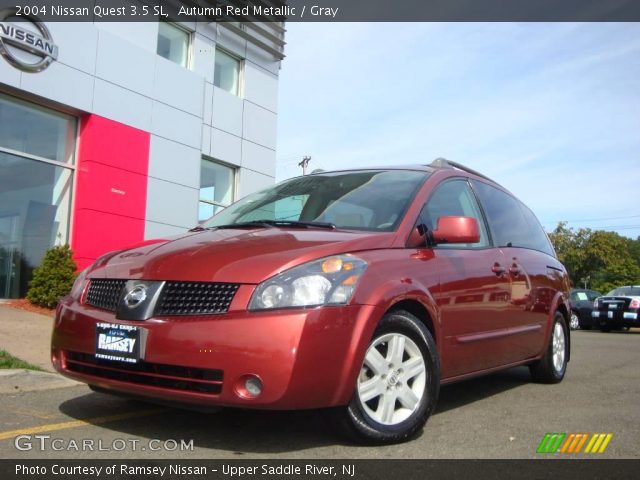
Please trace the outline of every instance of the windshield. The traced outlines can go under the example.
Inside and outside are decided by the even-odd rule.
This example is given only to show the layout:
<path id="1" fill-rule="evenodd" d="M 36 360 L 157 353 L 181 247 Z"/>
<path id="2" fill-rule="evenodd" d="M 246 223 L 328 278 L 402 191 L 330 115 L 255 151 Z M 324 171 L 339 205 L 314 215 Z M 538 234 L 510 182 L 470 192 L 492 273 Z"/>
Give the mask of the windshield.
<path id="1" fill-rule="evenodd" d="M 608 293 L 607 296 L 640 296 L 640 286 L 627 286 L 625 287 L 620 287 L 613 290 Z"/>
<path id="2" fill-rule="evenodd" d="M 202 224 L 206 228 L 251 222 L 270 221 L 297 222 L 330 224 L 340 229 L 348 229 L 378 231 L 391 231 L 395 230 L 418 189 L 428 177 L 428 172 L 401 170 L 390 171 L 364 171 L 323 173 L 294 178 L 248 196 L 233 204 Z"/>

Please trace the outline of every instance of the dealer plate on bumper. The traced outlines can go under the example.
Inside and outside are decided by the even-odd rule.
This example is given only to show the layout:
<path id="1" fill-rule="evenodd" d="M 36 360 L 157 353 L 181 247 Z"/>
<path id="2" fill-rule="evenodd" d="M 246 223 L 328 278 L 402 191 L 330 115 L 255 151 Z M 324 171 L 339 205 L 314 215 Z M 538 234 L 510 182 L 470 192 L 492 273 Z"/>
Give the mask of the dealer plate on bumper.
<path id="1" fill-rule="evenodd" d="M 141 357 L 141 329 L 136 326 L 108 323 L 96 323 L 96 344 L 95 357 L 99 359 L 130 363 L 137 363 Z"/>

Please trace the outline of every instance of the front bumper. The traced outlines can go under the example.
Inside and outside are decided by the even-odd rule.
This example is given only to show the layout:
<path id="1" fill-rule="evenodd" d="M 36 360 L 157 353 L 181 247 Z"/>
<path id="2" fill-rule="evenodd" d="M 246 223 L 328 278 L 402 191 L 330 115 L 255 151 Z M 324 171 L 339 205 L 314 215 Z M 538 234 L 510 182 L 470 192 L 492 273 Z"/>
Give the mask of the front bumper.
<path id="1" fill-rule="evenodd" d="M 601 311 L 595 310 L 591 314 L 595 325 L 608 326 L 636 327 L 640 326 L 640 316 L 637 310 L 630 311 L 616 310 Z"/>
<path id="2" fill-rule="evenodd" d="M 371 329 L 382 315 L 375 306 L 357 305 L 258 312 L 231 312 L 221 315 L 152 318 L 145 321 L 116 320 L 113 313 L 80 304 L 67 297 L 58 307 L 52 339 L 52 362 L 57 371 L 64 375 L 103 389 L 163 401 L 205 406 L 233 406 L 250 408 L 283 409 L 320 408 L 347 404 L 350 400 Z M 145 331 L 142 361 L 132 366 L 120 362 L 95 360 L 96 324 L 100 322 L 136 325 Z M 257 376 L 263 384 L 262 393 L 254 399 L 243 392 L 242 386 L 247 375 Z"/>

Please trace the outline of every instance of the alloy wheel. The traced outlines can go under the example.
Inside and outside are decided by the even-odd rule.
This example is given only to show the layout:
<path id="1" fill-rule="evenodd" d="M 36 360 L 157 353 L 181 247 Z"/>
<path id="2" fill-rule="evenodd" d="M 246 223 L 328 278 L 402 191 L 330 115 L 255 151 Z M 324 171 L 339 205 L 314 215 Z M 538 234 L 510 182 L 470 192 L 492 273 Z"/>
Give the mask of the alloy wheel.
<path id="1" fill-rule="evenodd" d="M 579 329 L 580 325 L 579 324 L 579 320 L 578 316 L 574 313 L 572 311 L 570 321 L 570 327 L 572 330 L 576 330 Z"/>
<path id="2" fill-rule="evenodd" d="M 427 379 L 427 372 L 424 359 L 420 349 L 412 339 L 405 335 L 398 333 L 390 333 L 381 336 L 374 340 L 367 350 L 362 368 L 357 382 L 357 394 L 364 411 L 372 420 L 384 425 L 396 425 L 408 419 L 419 407 L 425 392 L 425 386 Z"/>
<path id="3" fill-rule="evenodd" d="M 554 327 L 553 338 L 552 356 L 554 369 L 558 372 L 562 372 L 565 364 L 565 358 L 566 350 L 565 345 L 566 341 L 565 338 L 565 334 L 563 326 L 558 322 L 556 322 Z"/>

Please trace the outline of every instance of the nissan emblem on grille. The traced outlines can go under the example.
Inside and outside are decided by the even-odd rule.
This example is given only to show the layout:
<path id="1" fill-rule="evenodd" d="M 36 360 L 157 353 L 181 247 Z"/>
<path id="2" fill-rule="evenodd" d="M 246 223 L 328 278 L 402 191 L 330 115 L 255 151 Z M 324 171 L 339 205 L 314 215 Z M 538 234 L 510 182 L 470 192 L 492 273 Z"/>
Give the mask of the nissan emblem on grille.
<path id="1" fill-rule="evenodd" d="M 116 318 L 124 320 L 147 320 L 153 316 L 161 292 L 165 285 L 165 281 L 133 280 L 128 280 L 122 292 L 116 310 Z"/>
<path id="2" fill-rule="evenodd" d="M 136 286 L 126 294 L 123 301 L 126 306 L 131 309 L 135 309 L 144 302 L 147 298 L 147 288 L 144 284 L 140 284 Z"/>

